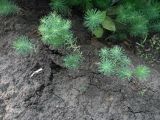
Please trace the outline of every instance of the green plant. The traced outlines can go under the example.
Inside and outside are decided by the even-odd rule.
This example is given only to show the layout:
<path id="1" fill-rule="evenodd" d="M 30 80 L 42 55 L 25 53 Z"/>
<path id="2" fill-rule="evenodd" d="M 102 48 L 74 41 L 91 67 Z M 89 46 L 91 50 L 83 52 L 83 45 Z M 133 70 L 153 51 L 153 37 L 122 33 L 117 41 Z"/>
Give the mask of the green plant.
<path id="1" fill-rule="evenodd" d="M 3 15 L 1 16 L 11 15 L 9 14 L 14 14 L 19 10 L 18 6 L 14 4 L 14 3 L 9 0 L 0 0 L 0 16 Z"/>
<path id="2" fill-rule="evenodd" d="M 103 10 L 105 10 L 111 6 L 112 1 L 110 0 L 93 0 L 94 3 L 93 3 L 96 8 Z"/>
<path id="3" fill-rule="evenodd" d="M 74 6 L 79 6 L 85 11 L 90 9 L 95 8 L 102 10 L 105 10 L 111 6 L 112 1 L 110 0 L 68 0 L 68 4 Z"/>
<path id="4" fill-rule="evenodd" d="M 82 57 L 81 54 L 70 54 L 66 56 L 65 55 L 64 62 L 64 66 L 70 69 L 74 69 L 78 68 L 81 62 Z"/>
<path id="5" fill-rule="evenodd" d="M 133 70 L 132 72 L 131 68 L 127 67 L 122 68 L 119 72 L 118 75 L 120 79 L 126 79 L 130 80 L 131 79 L 133 75 Z"/>
<path id="6" fill-rule="evenodd" d="M 103 33 L 104 33 L 104 29 L 106 29 L 110 31 L 114 31 L 113 32 L 116 30 L 115 25 L 111 18 L 108 16 L 106 16 L 106 11 L 100 11 L 95 9 L 92 9 L 88 10 L 85 14 L 84 20 L 85 18 L 84 24 L 92 33 L 93 34 L 98 38 L 102 37 Z"/>
<path id="7" fill-rule="evenodd" d="M 74 52 L 68 55 L 64 58 L 64 63 L 65 67 L 69 68 L 70 69 L 74 69 L 79 67 L 80 61 L 82 59 L 82 55 L 80 51 L 78 46 L 76 44 L 76 40 L 73 35 L 74 34 L 70 31 L 71 27 L 71 22 L 68 20 L 63 19 L 63 18 L 58 15 L 54 13 L 52 13 L 47 16 L 41 19 L 41 24 L 40 22 L 39 30 L 42 36 L 42 41 L 46 44 L 50 45 L 57 48 L 57 47 L 61 47 L 63 46 L 67 48 L 68 51 L 69 49 L 73 51 Z M 79 54 L 74 54 L 77 53 Z"/>
<path id="8" fill-rule="evenodd" d="M 51 0 L 50 7 L 51 5 L 51 8 L 57 12 L 58 12 L 63 15 L 64 14 L 71 12 L 70 11 L 73 7 L 77 7 L 81 9 L 79 10 L 86 11 L 93 8 L 97 8 L 101 10 L 106 10 L 111 4 L 112 3 L 111 0 Z"/>
<path id="9" fill-rule="evenodd" d="M 70 32 L 71 26 L 71 22 L 68 20 L 63 19 L 58 15 L 54 13 L 53 13 L 49 14 L 50 15 L 43 17 L 45 18 L 42 18 L 40 23 L 39 30 L 42 36 L 42 41 L 46 44 L 51 45 L 55 47 L 59 47 L 64 45 L 68 43 L 67 41 L 71 41 L 71 40 L 73 37 L 73 35 L 71 31 Z"/>
<path id="10" fill-rule="evenodd" d="M 119 6 L 117 12 L 117 21 L 125 26 L 124 29 L 127 33 L 128 30 L 128 34 L 131 36 L 138 37 L 145 37 L 149 32 L 156 31 L 158 32 L 159 30 L 159 24 L 155 24 L 158 23 L 159 23 L 160 15 L 160 11 L 159 13 L 160 7 L 159 8 L 160 3 L 158 2 L 152 2 L 144 0 L 138 1 L 140 0 L 124 0 L 122 5 Z"/>
<path id="11" fill-rule="evenodd" d="M 118 20 L 121 24 L 122 23 L 127 26 L 127 30 L 129 25 L 129 34 L 132 36 L 143 36 L 147 34 L 148 32 L 148 27 L 147 29 L 148 21 L 140 14 L 139 13 L 139 12 L 135 10 L 135 7 L 131 4 L 127 3 L 125 4 L 120 6 L 118 10 L 117 17 L 117 22 Z"/>
<path id="12" fill-rule="evenodd" d="M 129 80 L 133 78 L 134 76 L 139 79 L 144 79 L 148 77 L 150 72 L 149 73 L 149 68 L 145 67 L 147 66 L 141 66 L 143 65 L 138 66 L 135 70 L 131 68 L 131 64 L 132 64 L 130 59 L 128 58 L 124 52 L 124 51 L 121 47 L 115 46 L 115 47 L 108 49 L 110 48 L 102 48 L 99 53 L 100 58 L 99 67 L 98 65 L 99 71 L 99 72 L 105 75 L 110 76 L 116 76 L 121 79 L 127 79 Z"/>
<path id="13" fill-rule="evenodd" d="M 90 9 L 92 10 L 88 10 L 85 15 L 85 23 L 84 21 L 85 26 L 89 28 L 89 30 L 93 31 L 95 29 L 98 27 L 100 27 L 106 16 L 106 13 L 104 12 L 98 11 L 100 10 Z"/>
<path id="14" fill-rule="evenodd" d="M 100 58 L 101 62 L 99 64 L 99 71 L 104 74 L 108 76 L 114 75 L 118 75 L 118 77 L 122 78 L 126 78 L 131 79 L 132 75 L 131 73 L 132 73 L 130 69 L 129 68 L 129 67 L 131 63 L 130 59 L 124 54 L 124 50 L 120 47 L 116 46 L 110 49 L 106 48 L 102 48 L 99 53 Z"/>
<path id="15" fill-rule="evenodd" d="M 115 60 L 116 62 L 122 59 L 120 58 L 123 56 L 123 52 L 124 52 L 121 47 L 116 46 L 111 49 L 110 50 L 111 58 Z"/>
<path id="16" fill-rule="evenodd" d="M 69 8 L 67 4 L 66 0 L 52 0 L 50 4 L 50 5 L 52 9 L 53 10 L 54 10 L 58 13 L 62 14 L 66 14 L 65 15 L 69 13 Z"/>
<path id="17" fill-rule="evenodd" d="M 142 65 L 138 65 L 140 66 L 137 66 L 134 72 L 135 75 L 138 79 L 143 80 L 141 79 L 146 79 L 150 74 L 150 69 L 147 67 Z"/>
<path id="18" fill-rule="evenodd" d="M 143 90 L 139 91 L 139 94 L 142 96 L 144 96 L 145 92 L 146 94 L 147 89 L 141 89 Z"/>
<path id="19" fill-rule="evenodd" d="M 101 61 L 99 65 L 99 72 L 103 73 L 105 75 L 109 76 L 114 74 L 115 70 L 115 64 L 110 60 L 106 60 L 108 59 Z"/>
<path id="20" fill-rule="evenodd" d="M 27 36 L 21 36 L 17 38 L 16 39 L 13 44 L 13 48 L 17 51 L 16 52 L 22 55 L 26 55 L 31 53 L 31 51 L 32 53 L 34 49 L 34 45 L 32 44 Z"/>

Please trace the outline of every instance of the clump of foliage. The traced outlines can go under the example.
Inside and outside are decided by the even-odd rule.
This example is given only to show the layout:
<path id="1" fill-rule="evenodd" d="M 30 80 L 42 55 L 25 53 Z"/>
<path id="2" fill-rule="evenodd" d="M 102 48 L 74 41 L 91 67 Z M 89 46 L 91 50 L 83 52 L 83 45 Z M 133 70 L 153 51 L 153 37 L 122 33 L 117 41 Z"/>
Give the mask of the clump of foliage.
<path id="1" fill-rule="evenodd" d="M 105 75 L 110 76 L 117 76 L 121 79 L 126 79 L 130 80 L 134 76 L 140 79 L 144 79 L 148 77 L 149 74 L 149 68 L 148 68 L 144 66 L 143 67 L 139 66 L 135 69 L 136 70 L 131 69 L 131 60 L 125 55 L 124 50 L 120 47 L 116 46 L 110 49 L 108 48 L 102 48 L 99 53 L 100 59 L 101 60 L 99 64 L 99 72 L 100 72 Z M 148 75 L 145 76 L 145 74 L 148 74 Z"/>
<path id="2" fill-rule="evenodd" d="M 42 36 L 42 40 L 45 44 L 50 45 L 57 48 L 60 47 L 67 47 L 65 48 L 70 49 L 74 52 L 64 57 L 64 66 L 70 69 L 74 69 L 78 67 L 81 61 L 82 56 L 80 52 L 79 48 L 76 44 L 74 36 L 70 29 L 71 29 L 71 22 L 68 20 L 64 19 L 60 16 L 55 13 L 52 13 L 42 18 L 40 23 L 39 30 Z M 102 11 L 98 9 L 92 9 L 92 7 L 96 6 L 101 6 L 101 8 L 103 8 L 101 4 L 99 4 L 103 2 L 106 0 L 99 0 L 101 1 L 95 0 L 67 0 L 69 1 L 63 0 L 53 0 L 50 5 L 51 5 L 52 9 L 56 11 L 58 13 L 64 14 L 68 12 L 72 7 L 76 6 L 81 5 L 82 8 L 85 8 L 85 20 L 84 25 L 98 38 L 102 37 L 103 34 L 105 29 L 110 31 L 115 32 L 116 30 L 115 24 L 112 19 L 108 16 L 106 11 Z M 101 60 L 99 64 L 99 71 L 105 75 L 111 76 L 113 75 L 117 76 L 122 79 L 130 79 L 134 76 L 140 79 L 146 77 L 139 77 L 144 75 L 144 73 L 148 74 L 149 72 L 144 69 L 138 70 L 142 66 L 138 66 L 135 70 L 131 69 L 131 61 L 126 55 L 121 47 L 116 46 L 110 49 L 106 48 L 101 49 L 99 55 L 100 53 L 100 58 Z M 119 13 L 117 17 L 117 20 L 122 23 L 128 25 L 130 35 L 137 36 L 141 36 L 139 35 L 145 36 L 148 32 L 148 26 L 150 22 L 150 19 L 145 16 L 140 8 L 131 4 L 133 2 L 125 2 L 125 4 L 119 7 Z M 79 53 L 80 54 L 75 54 L 75 53 Z M 153 16 L 152 19 L 154 18 Z"/>
<path id="3" fill-rule="evenodd" d="M 97 8 L 101 10 L 106 10 L 112 3 L 112 1 L 110 0 L 52 0 L 50 4 L 51 8 L 57 12 L 61 13 L 59 14 L 64 14 L 69 12 L 71 8 L 76 7 L 82 8 L 80 9 L 83 11 L 85 11 L 93 8 Z"/>
<path id="4" fill-rule="evenodd" d="M 113 75 L 117 75 L 121 77 L 122 78 L 129 77 L 129 80 L 132 76 L 132 73 L 130 77 L 129 75 L 130 71 L 129 69 L 129 66 L 131 63 L 130 59 L 124 54 L 124 52 L 121 47 L 116 46 L 110 49 L 108 48 L 102 48 L 99 53 L 100 59 L 101 61 L 99 65 L 99 71 L 105 75 L 109 76 Z"/>
<path id="5" fill-rule="evenodd" d="M 76 40 L 73 36 L 73 34 L 70 29 L 71 29 L 71 22 L 68 20 L 64 19 L 60 16 L 55 13 L 52 13 L 47 16 L 41 19 L 40 26 L 39 25 L 39 30 L 42 36 L 42 40 L 45 44 L 50 45 L 56 48 L 61 47 L 65 47 L 73 51 L 73 54 L 71 52 L 71 55 L 67 55 L 64 59 L 64 63 L 65 67 L 70 68 L 68 69 L 74 68 L 72 69 L 78 68 L 80 63 L 80 58 L 81 60 L 82 56 L 80 52 L 79 48 L 76 44 Z M 78 54 L 74 54 L 75 53 L 80 53 Z"/>
<path id="6" fill-rule="evenodd" d="M 115 2 L 116 1 L 108 0 L 52 0 L 50 4 L 51 8 L 57 12 L 61 14 L 68 14 L 70 10 L 74 7 L 82 8 L 80 9 L 85 12 L 84 22 L 86 27 L 91 31 L 93 35 L 94 35 L 98 38 L 102 37 L 103 34 L 105 29 L 111 31 L 115 32 L 116 30 L 117 35 L 122 35 L 118 33 L 124 33 L 129 36 L 138 37 L 143 37 L 147 36 L 149 32 L 153 31 L 155 32 L 159 32 L 160 30 L 160 4 L 158 1 L 154 0 L 155 1 L 147 0 L 140 0 L 142 1 L 136 0 L 121 0 L 118 4 L 113 7 L 112 6 Z M 117 23 L 115 28 L 115 23 L 109 16 L 110 12 L 113 16 L 114 19 L 116 16 L 116 21 Z M 118 9 L 114 8 L 118 7 Z M 107 11 L 107 16 L 106 14 Z"/>
<path id="7" fill-rule="evenodd" d="M 42 36 L 42 41 L 46 44 L 51 45 L 55 47 L 59 47 L 66 44 L 67 42 L 67 41 L 71 40 L 73 35 L 71 31 L 70 32 L 71 26 L 71 22 L 68 20 L 62 19 L 61 16 L 58 15 L 54 13 L 52 13 L 48 15 L 41 19 L 40 23 L 39 30 Z"/>
<path id="8" fill-rule="evenodd" d="M 103 12 L 102 12 L 98 10 L 90 9 L 92 10 L 88 10 L 85 15 L 85 23 L 84 23 L 87 28 L 88 26 L 89 30 L 93 30 L 97 28 L 97 27 L 101 27 L 100 26 L 104 20 L 106 16 L 105 14 L 107 13 Z"/>
<path id="9" fill-rule="evenodd" d="M 64 66 L 70 69 L 75 69 L 79 67 L 82 57 L 81 54 L 70 54 L 66 56 L 65 55 L 64 62 Z"/>
<path id="10" fill-rule="evenodd" d="M 147 79 L 145 78 L 149 77 L 150 73 L 150 69 L 148 67 L 141 65 L 140 65 L 135 69 L 134 73 L 138 79 L 142 80 L 143 79 Z"/>
<path id="11" fill-rule="evenodd" d="M 20 36 L 17 38 L 16 39 L 13 44 L 13 48 L 15 49 L 17 53 L 23 55 L 27 55 L 31 53 L 31 51 L 32 53 L 34 49 L 34 45 L 30 42 L 30 39 L 26 36 Z"/>
<path id="12" fill-rule="evenodd" d="M 52 0 L 50 4 L 52 10 L 56 11 L 57 13 L 64 14 L 68 14 L 69 12 L 69 6 L 67 5 L 67 1 L 65 0 Z"/>
<path id="13" fill-rule="evenodd" d="M 157 24 L 160 19 L 160 3 L 156 2 L 151 2 L 144 0 L 138 1 L 140 0 L 123 0 L 123 3 L 118 7 L 117 14 L 117 21 L 123 24 L 126 32 L 128 31 L 128 33 L 130 36 L 139 37 L 143 37 L 147 35 L 151 31 L 159 31 L 159 24 Z"/>
<path id="14" fill-rule="evenodd" d="M 106 11 L 102 11 L 94 9 L 91 9 L 87 11 L 84 18 L 85 20 L 84 25 L 98 38 L 102 37 L 103 33 L 104 33 L 104 29 L 110 30 L 111 31 L 115 31 L 116 27 L 115 29 L 115 25 L 110 17 L 106 16 Z"/>
<path id="15" fill-rule="evenodd" d="M 133 74 L 133 73 L 132 69 L 128 67 L 129 68 L 122 68 L 121 71 L 119 71 L 118 77 L 121 79 L 126 79 L 130 80 L 132 78 Z"/>
<path id="16" fill-rule="evenodd" d="M 15 14 L 19 9 L 17 5 L 16 5 L 12 2 L 9 0 L 0 0 L 0 16 L 6 16 L 11 14 Z"/>

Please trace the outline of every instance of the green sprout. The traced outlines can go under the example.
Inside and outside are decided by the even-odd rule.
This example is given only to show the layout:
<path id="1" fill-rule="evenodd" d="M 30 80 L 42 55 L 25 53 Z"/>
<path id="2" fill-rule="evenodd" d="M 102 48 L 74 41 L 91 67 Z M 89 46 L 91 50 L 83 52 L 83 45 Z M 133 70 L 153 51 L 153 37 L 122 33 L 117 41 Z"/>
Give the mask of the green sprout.
<path id="1" fill-rule="evenodd" d="M 9 0 L 0 0 L 0 16 L 3 15 L 1 16 L 6 16 L 11 14 L 15 14 L 19 9 L 19 7 Z"/>
<path id="2" fill-rule="evenodd" d="M 106 61 L 101 61 L 99 65 L 99 72 L 103 73 L 103 74 L 108 76 L 113 75 L 113 74 L 115 71 L 114 72 L 115 68 L 113 67 L 115 67 L 114 63 L 110 60 L 104 60 Z"/>
<path id="3" fill-rule="evenodd" d="M 92 31 L 98 28 L 99 26 L 100 28 L 100 26 L 105 19 L 105 16 L 106 18 L 105 12 L 102 12 L 98 10 L 92 9 L 90 10 L 88 10 L 85 15 L 85 20 L 84 25 Z"/>
<path id="4" fill-rule="evenodd" d="M 143 79 L 147 79 L 145 78 L 149 77 L 150 73 L 150 69 L 148 67 L 141 65 L 140 65 L 137 67 L 136 68 L 134 72 L 135 76 L 139 79 L 142 80 Z"/>
<path id="5" fill-rule="evenodd" d="M 18 37 L 15 41 L 14 40 L 13 47 L 16 51 L 18 53 L 22 55 L 26 55 L 30 53 L 34 50 L 34 45 L 32 44 L 27 36 L 22 36 Z"/>
<path id="6" fill-rule="evenodd" d="M 74 69 L 78 68 L 82 59 L 82 56 L 79 54 L 72 54 L 65 56 L 64 61 L 64 66 L 70 69 Z"/>
<path id="7" fill-rule="evenodd" d="M 108 60 L 108 58 L 110 55 L 110 49 L 106 48 L 102 48 L 99 52 L 99 55 L 102 61 L 105 61 L 107 58 Z"/>
<path id="8" fill-rule="evenodd" d="M 123 55 L 123 51 L 121 47 L 116 46 L 114 47 L 111 49 L 110 48 L 110 53 L 113 59 L 113 60 L 118 61 L 116 60 L 120 60 Z"/>

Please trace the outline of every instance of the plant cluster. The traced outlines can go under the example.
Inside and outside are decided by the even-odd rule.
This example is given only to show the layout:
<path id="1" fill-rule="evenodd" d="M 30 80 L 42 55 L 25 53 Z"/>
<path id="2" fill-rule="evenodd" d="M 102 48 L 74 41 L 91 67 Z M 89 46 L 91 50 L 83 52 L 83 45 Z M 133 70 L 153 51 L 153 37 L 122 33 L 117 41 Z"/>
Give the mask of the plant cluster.
<path id="1" fill-rule="evenodd" d="M 29 38 L 26 36 L 20 36 L 18 37 L 17 37 L 13 44 L 13 48 L 15 49 L 17 53 L 23 55 L 27 55 L 34 51 L 34 47 L 35 48 L 33 44 L 31 43 Z"/>
<path id="2" fill-rule="evenodd" d="M 6 16 L 11 14 L 15 14 L 19 9 L 19 7 L 9 0 L 0 0 L 0 16 Z"/>
<path id="3" fill-rule="evenodd" d="M 124 31 L 130 35 L 130 36 L 139 37 L 143 37 L 147 35 L 148 35 L 148 33 L 152 31 L 156 31 L 159 32 L 160 16 L 160 3 L 156 2 L 152 2 L 149 0 L 140 0 L 142 1 L 136 0 L 123 0 L 122 4 L 118 7 L 117 14 L 117 21 L 122 24 L 123 24 L 124 28 Z"/>
<path id="4" fill-rule="evenodd" d="M 40 33 L 42 36 L 42 42 L 43 40 L 44 44 L 51 45 L 51 46 L 56 48 L 63 47 L 67 47 L 65 48 L 70 49 L 74 52 L 70 54 L 72 55 L 67 55 L 64 59 L 64 65 L 68 68 L 72 68 L 74 69 L 78 67 L 80 63 L 82 56 L 78 46 L 76 44 L 76 39 L 75 39 L 73 34 L 71 30 L 71 21 L 63 19 L 63 18 L 55 13 L 51 13 L 43 18 L 41 20 L 39 28 Z"/>
<path id="5" fill-rule="evenodd" d="M 104 13 L 106 13 L 108 14 L 108 11 L 106 7 L 106 9 L 107 11 L 102 11 L 95 9 L 89 9 L 86 13 L 84 19 L 85 26 L 88 27 L 91 32 L 98 38 L 102 37 L 104 31 L 103 28 L 115 32 L 116 30 L 116 34 L 121 36 L 122 35 L 124 36 L 143 37 L 147 36 L 149 32 L 159 32 L 160 30 L 160 3 L 155 1 L 153 2 L 145 0 L 140 0 L 142 1 L 136 0 L 123 0 L 115 7 L 111 8 L 111 14 L 115 15 L 114 16 L 113 18 L 116 18 L 114 22 L 109 16 Z M 117 12 L 112 12 L 115 11 Z M 115 24 L 116 22 L 116 26 Z"/>
<path id="6" fill-rule="evenodd" d="M 84 19 L 84 24 L 92 33 L 94 35 L 98 38 L 102 37 L 103 33 L 104 33 L 104 29 L 118 33 L 117 35 L 128 34 L 126 35 L 137 37 L 142 37 L 147 36 L 149 32 L 153 31 L 158 32 L 156 31 L 160 31 L 160 4 L 158 1 L 154 0 L 155 1 L 147 0 L 140 0 L 142 1 L 136 0 L 123 0 L 113 7 L 111 6 L 114 4 L 113 1 L 109 0 L 52 0 L 50 4 L 51 8 L 57 12 L 61 14 L 68 14 L 71 10 L 72 7 L 77 6 L 81 6 L 82 10 L 85 12 Z M 109 17 L 108 12 L 109 12 L 115 16 L 113 17 L 117 21 L 114 21 Z M 115 22 L 119 23 L 115 25 Z M 112 12 L 115 11 L 117 12 Z"/>
<path id="7" fill-rule="evenodd" d="M 124 52 L 124 50 L 120 47 L 116 46 L 110 49 L 108 48 L 102 48 L 99 53 L 100 59 L 99 68 L 99 72 L 100 72 L 105 75 L 110 76 L 117 76 L 121 79 L 127 79 L 129 80 L 133 78 L 133 76 L 134 76 L 141 80 L 144 79 L 146 79 L 149 75 L 150 71 L 148 67 L 140 65 L 135 68 L 134 70 L 132 69 L 131 68 L 131 64 L 132 64 L 130 59 L 128 58 Z"/>
<path id="8" fill-rule="evenodd" d="M 110 0 L 51 0 L 51 1 L 50 5 L 52 9 L 59 13 L 64 14 L 68 13 L 67 14 L 71 11 L 71 8 L 75 7 L 79 7 L 84 11 L 89 10 L 87 9 L 95 8 L 95 7 L 102 10 L 106 10 L 112 3 L 112 1 Z"/>
<path id="9" fill-rule="evenodd" d="M 115 23 L 108 14 L 107 7 L 111 4 L 110 0 L 52 0 L 51 4 L 52 9 L 57 12 L 52 12 L 48 15 L 44 17 L 40 20 L 39 31 L 42 37 L 42 42 L 45 44 L 50 46 L 54 48 L 63 48 L 67 49 L 68 54 L 63 58 L 64 66 L 70 69 L 75 69 L 79 67 L 83 57 L 79 47 L 76 42 L 76 38 L 71 30 L 71 21 L 63 18 L 59 15 L 57 13 L 65 14 L 69 13 L 72 7 L 80 5 L 83 10 L 85 11 L 84 24 L 92 33 L 94 35 L 98 38 L 102 37 L 104 30 L 108 30 L 113 32 L 117 31 Z M 143 9 L 146 7 L 139 6 L 139 4 L 134 1 L 130 0 L 131 1 L 125 0 L 123 4 L 119 6 L 116 15 L 116 20 L 123 25 L 127 26 L 129 34 L 133 36 L 144 36 L 148 34 L 149 30 L 158 27 L 153 24 L 155 20 L 159 19 L 159 7 L 152 3 L 148 3 L 149 9 Z M 110 76 L 116 76 L 121 79 L 127 79 L 129 80 L 135 77 L 139 79 L 145 79 L 149 76 L 150 70 L 147 66 L 140 65 L 133 69 L 131 66 L 132 65 L 131 60 L 127 56 L 124 51 L 121 47 L 116 46 L 112 48 L 102 48 L 99 53 L 100 61 L 98 67 L 99 72 L 105 75 Z M 19 36 L 13 44 L 13 46 L 17 52 L 23 55 L 29 54 L 34 50 L 34 46 L 26 36 Z M 8 1 L 9 4 L 11 5 L 11 2 Z"/>
<path id="10" fill-rule="evenodd" d="M 51 8 L 58 13 L 65 15 L 70 13 L 72 7 L 77 6 L 79 7 L 80 6 L 85 13 L 85 20 L 84 24 L 92 33 L 94 35 L 98 38 L 102 37 L 104 32 L 104 29 L 115 32 L 114 31 L 116 30 L 115 25 L 113 21 L 110 17 L 106 15 L 106 9 L 108 9 L 112 2 L 111 0 L 52 0 L 50 4 Z"/>
<path id="11" fill-rule="evenodd" d="M 54 13 L 52 13 L 48 15 L 41 19 L 40 23 L 39 30 L 42 36 L 42 41 L 46 44 L 51 45 L 55 47 L 59 47 L 66 44 L 67 43 L 69 43 L 66 41 L 72 40 L 73 35 L 71 31 L 70 32 L 71 26 L 71 22 L 68 20 L 63 19 L 58 15 Z"/>

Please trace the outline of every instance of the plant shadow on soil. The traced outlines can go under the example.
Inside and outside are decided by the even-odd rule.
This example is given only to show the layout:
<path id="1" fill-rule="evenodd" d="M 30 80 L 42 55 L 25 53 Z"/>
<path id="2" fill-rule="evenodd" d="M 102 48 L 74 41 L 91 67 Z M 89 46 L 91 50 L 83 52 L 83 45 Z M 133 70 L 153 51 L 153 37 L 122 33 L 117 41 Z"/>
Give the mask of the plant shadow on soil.
<path id="1" fill-rule="evenodd" d="M 116 79 L 115 77 L 109 78 L 98 73 L 96 64 L 98 61 L 97 53 L 98 49 L 105 46 L 104 44 L 97 41 L 91 41 L 88 33 L 82 25 L 82 20 L 77 16 L 72 16 L 73 26 L 73 30 L 78 39 L 78 43 L 80 44 L 85 60 L 81 67 L 77 70 L 72 71 L 65 69 L 60 61 L 65 54 L 65 50 L 58 50 L 60 51 L 51 50 L 46 46 L 41 43 L 41 38 L 37 31 L 38 25 L 38 21 L 34 18 L 32 13 L 28 14 L 25 13 L 25 18 L 21 15 L 0 18 L 0 95 L 0 120 L 160 120 L 160 82 L 159 84 L 160 75 L 157 70 L 153 69 L 151 77 L 146 81 L 134 81 L 130 82 Z M 34 54 L 24 57 L 17 55 L 11 46 L 15 38 L 20 35 L 26 35 L 33 40 L 32 42 L 36 44 L 39 49 Z M 140 59 L 133 55 L 129 54 L 135 65 L 142 63 Z M 39 68 L 43 68 L 41 72 L 30 77 L 33 72 Z"/>

